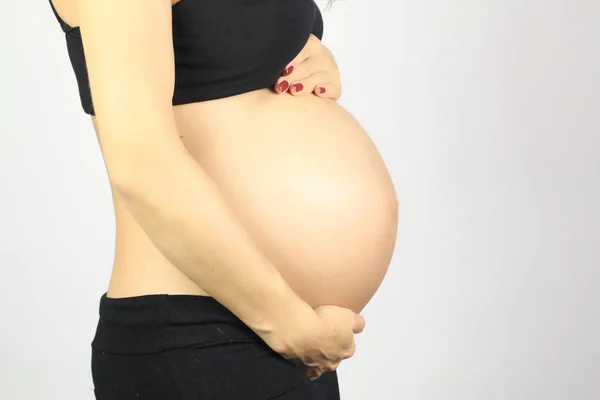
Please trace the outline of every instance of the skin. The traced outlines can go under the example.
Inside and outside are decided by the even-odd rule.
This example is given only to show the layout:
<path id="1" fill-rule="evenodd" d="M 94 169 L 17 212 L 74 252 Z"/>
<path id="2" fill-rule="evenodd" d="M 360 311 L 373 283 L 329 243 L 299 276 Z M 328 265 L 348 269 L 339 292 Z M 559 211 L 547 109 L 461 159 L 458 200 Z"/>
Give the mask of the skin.
<path id="1" fill-rule="evenodd" d="M 289 93 L 294 96 L 303 96 L 312 94 L 325 99 L 339 100 L 342 92 L 339 68 L 332 53 L 315 35 L 311 34 L 308 41 L 302 50 L 286 67 L 274 86 L 275 92 L 279 94 Z M 297 357 L 288 358 L 289 361 L 306 370 L 307 376 L 312 380 L 318 379 L 323 372 L 336 370 L 343 358 L 332 358 L 333 363 L 327 368 L 320 367 L 311 356 L 307 356 L 303 358 Z"/>
<path id="2" fill-rule="evenodd" d="M 340 71 L 332 53 L 314 34 L 311 34 L 307 43 L 300 53 L 286 66 L 282 75 L 277 81 L 274 88 L 277 93 L 289 93 L 295 96 L 304 96 L 312 93 L 321 98 L 337 100 L 341 97 L 342 91 L 340 77 Z"/>
<path id="3" fill-rule="evenodd" d="M 307 373 L 313 380 L 324 371 L 335 369 L 341 360 L 353 356 L 355 348 L 353 335 L 362 331 L 365 320 L 349 309 L 332 305 L 316 305 L 309 311 L 259 253 L 226 206 L 218 201 L 217 190 L 199 164 L 192 163 L 175 139 L 192 140 L 191 135 L 183 135 L 174 122 L 185 123 L 186 118 L 202 114 L 194 112 L 180 118 L 187 108 L 176 109 L 170 105 L 173 71 L 168 61 L 172 52 L 168 35 L 168 8 L 164 0 L 131 0 L 125 4 L 114 0 L 81 0 L 77 3 L 65 0 L 54 3 L 64 20 L 72 26 L 81 26 L 97 113 L 93 119 L 111 182 L 119 226 L 125 226 L 124 220 L 129 219 L 126 237 L 139 237 L 138 243 L 129 243 L 115 258 L 146 256 L 150 262 L 132 259 L 127 268 L 117 268 L 111 276 L 111 292 L 120 285 L 114 281 L 128 282 L 135 286 L 142 279 L 155 279 L 162 287 L 172 284 L 173 292 L 203 293 L 201 287 L 235 313 L 267 342 L 270 347 L 287 358 L 307 367 Z M 281 96 L 305 97 L 310 94 L 330 101 L 340 99 L 339 72 L 331 54 L 312 34 L 309 42 L 284 72 L 275 89 Z M 228 100 L 228 111 L 248 99 L 269 95 L 261 92 Z M 152 274 L 153 263 L 166 257 L 172 267 L 159 269 L 163 274 Z M 145 251 L 148 236 L 162 253 Z M 197 110 L 210 109 L 226 102 L 215 102 L 197 105 Z M 197 228 L 208 222 L 220 231 L 202 232 Z M 291 91 L 277 91 L 282 80 L 292 83 Z M 104 60 L 128 60 L 123 64 L 108 63 Z M 137 225 L 143 227 L 147 236 L 136 233 Z M 135 272 L 134 265 L 145 265 L 145 271 Z M 133 14 L 141 17 L 133 23 L 127 16 Z M 303 84 L 304 90 L 295 90 L 297 84 Z M 210 272 L 199 267 L 212 266 Z"/>

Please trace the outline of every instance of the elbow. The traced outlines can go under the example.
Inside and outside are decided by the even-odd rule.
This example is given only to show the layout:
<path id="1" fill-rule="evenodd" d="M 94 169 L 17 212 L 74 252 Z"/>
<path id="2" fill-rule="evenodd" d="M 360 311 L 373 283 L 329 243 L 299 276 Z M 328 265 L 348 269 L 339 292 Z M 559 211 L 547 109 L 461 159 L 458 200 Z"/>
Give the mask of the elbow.
<path id="1" fill-rule="evenodd" d="M 164 190 L 165 182 L 169 182 L 169 174 L 175 164 L 174 157 L 163 149 L 162 151 L 150 151 L 146 148 L 130 152 L 130 156 L 121 158 L 114 158 L 107 165 L 108 174 L 111 185 L 123 199 L 128 199 L 146 195 L 151 191 L 159 191 Z"/>
<path id="2" fill-rule="evenodd" d="M 129 130 L 122 127 L 106 130 L 114 133 L 109 136 L 105 134 L 102 141 L 102 151 L 110 183 L 122 196 L 129 197 L 152 190 L 160 190 L 160 185 L 168 180 L 179 161 L 183 159 L 187 151 L 179 139 L 176 129 L 168 124 L 154 124 L 154 126 L 134 124 L 121 124 L 129 127 Z"/>
<path id="3" fill-rule="evenodd" d="M 116 194 L 118 194 L 120 199 L 126 200 L 134 198 L 140 194 L 143 191 L 140 184 L 129 178 L 125 178 L 120 176 L 115 178 L 114 176 L 109 178 L 111 186 Z"/>
<path id="4" fill-rule="evenodd" d="M 143 184 L 141 184 L 149 179 L 138 171 L 142 170 L 141 166 L 112 165 L 112 166 L 108 168 L 108 173 L 110 184 L 113 189 L 121 198 L 126 199 L 132 198 L 142 192 L 143 192 Z"/>

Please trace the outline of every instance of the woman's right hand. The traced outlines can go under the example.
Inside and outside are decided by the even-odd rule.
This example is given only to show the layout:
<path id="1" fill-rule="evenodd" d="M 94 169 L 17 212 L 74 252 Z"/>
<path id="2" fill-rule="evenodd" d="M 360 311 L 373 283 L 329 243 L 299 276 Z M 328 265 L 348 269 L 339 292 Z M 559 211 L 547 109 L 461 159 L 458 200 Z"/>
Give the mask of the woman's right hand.
<path id="1" fill-rule="evenodd" d="M 363 331 L 366 322 L 363 317 L 349 309 L 331 305 L 324 305 L 315 308 L 312 315 L 302 316 L 295 316 L 294 321 L 284 329 L 275 330 L 273 334 L 263 338 L 270 347 L 289 361 L 299 366 L 307 368 L 307 375 L 312 381 L 327 371 L 334 371 L 342 360 L 352 357 L 355 351 L 354 335 Z"/>

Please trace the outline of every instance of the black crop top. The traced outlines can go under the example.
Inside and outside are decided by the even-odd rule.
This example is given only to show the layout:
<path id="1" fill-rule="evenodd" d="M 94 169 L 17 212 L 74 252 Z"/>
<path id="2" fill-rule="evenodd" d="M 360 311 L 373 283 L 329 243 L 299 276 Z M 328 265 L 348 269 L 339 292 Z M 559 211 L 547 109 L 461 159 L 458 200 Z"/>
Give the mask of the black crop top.
<path id="1" fill-rule="evenodd" d="M 323 20 L 319 9 L 313 0 L 181 0 L 172 7 L 172 26 L 175 63 L 175 81 L 173 105 L 177 105 L 231 96 L 259 89 L 273 87 L 285 67 L 303 48 L 312 32 L 321 40 L 323 33 Z M 94 114 L 81 35 L 78 27 L 71 27 L 61 19 L 50 0 L 51 7 L 65 34 L 69 57 L 77 80 L 82 107 L 87 114 Z"/>

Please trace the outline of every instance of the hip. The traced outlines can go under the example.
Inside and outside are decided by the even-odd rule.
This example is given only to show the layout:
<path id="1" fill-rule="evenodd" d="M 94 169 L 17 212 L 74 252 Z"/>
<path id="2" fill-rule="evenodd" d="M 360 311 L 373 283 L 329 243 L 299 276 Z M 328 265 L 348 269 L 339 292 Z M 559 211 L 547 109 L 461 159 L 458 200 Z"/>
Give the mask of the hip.
<path id="1" fill-rule="evenodd" d="M 214 299 L 206 296 L 157 294 L 118 298 L 108 298 L 105 293 L 100 299 L 98 324 L 92 344 L 92 375 L 97 399 L 175 399 L 264 400 L 274 398 L 289 399 L 339 400 L 336 373 L 327 373 L 314 382 L 307 378 L 303 369 L 289 362 L 269 348 L 259 337 L 228 310 Z"/>

